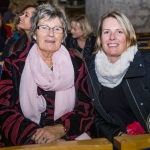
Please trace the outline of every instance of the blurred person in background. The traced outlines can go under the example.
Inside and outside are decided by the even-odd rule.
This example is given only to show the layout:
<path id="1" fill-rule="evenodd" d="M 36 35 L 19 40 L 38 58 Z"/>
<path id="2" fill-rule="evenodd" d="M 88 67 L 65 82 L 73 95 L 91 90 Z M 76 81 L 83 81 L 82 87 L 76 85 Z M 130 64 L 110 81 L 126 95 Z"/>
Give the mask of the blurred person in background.
<path id="1" fill-rule="evenodd" d="M 80 16 L 76 16 L 70 19 L 69 24 L 71 34 L 68 34 L 68 35 L 65 42 L 67 48 L 73 48 L 77 50 L 81 53 L 82 56 L 85 60 L 86 61 L 87 56 L 91 55 L 94 50 L 95 45 L 95 41 L 96 39 L 93 33 L 93 28 L 90 21 L 89 20 L 86 15 L 78 15 Z"/>
<path id="2" fill-rule="evenodd" d="M 18 27 L 19 21 L 19 16 L 22 15 L 23 14 L 18 15 L 14 18 L 12 30 L 11 28 L 12 35 L 11 38 L 7 39 L 2 53 L 2 60 L 4 61 L 6 57 L 7 56 L 11 53 L 11 49 L 12 50 L 15 43 L 15 41 L 16 41 L 25 33 L 24 30 L 24 29 Z"/>
<path id="3" fill-rule="evenodd" d="M 0 12 L 0 52 L 2 52 L 5 45 L 6 38 L 7 32 L 4 26 L 2 14 Z"/>
<path id="4" fill-rule="evenodd" d="M 8 9 L 3 15 L 4 20 L 4 24 L 9 23 L 10 23 L 11 16 L 12 18 L 14 16 L 15 17 L 17 13 L 18 15 L 18 7 L 19 7 L 17 3 L 13 2 L 11 2 L 8 7 Z"/>

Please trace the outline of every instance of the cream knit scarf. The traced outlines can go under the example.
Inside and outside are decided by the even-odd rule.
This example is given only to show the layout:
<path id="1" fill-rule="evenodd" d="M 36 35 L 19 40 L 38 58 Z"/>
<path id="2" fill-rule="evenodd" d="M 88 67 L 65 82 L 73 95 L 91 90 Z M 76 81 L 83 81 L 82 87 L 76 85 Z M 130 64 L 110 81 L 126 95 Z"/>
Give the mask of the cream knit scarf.
<path id="1" fill-rule="evenodd" d="M 120 84 L 130 65 L 130 62 L 132 62 L 134 58 L 134 56 L 138 50 L 137 47 L 137 45 L 136 45 L 128 48 L 121 56 L 119 60 L 114 63 L 110 63 L 107 58 L 106 54 L 102 51 L 104 50 L 99 51 L 96 55 L 95 62 L 95 68 L 96 74 L 98 78 L 98 80 L 102 85 L 106 87 L 113 88 Z"/>

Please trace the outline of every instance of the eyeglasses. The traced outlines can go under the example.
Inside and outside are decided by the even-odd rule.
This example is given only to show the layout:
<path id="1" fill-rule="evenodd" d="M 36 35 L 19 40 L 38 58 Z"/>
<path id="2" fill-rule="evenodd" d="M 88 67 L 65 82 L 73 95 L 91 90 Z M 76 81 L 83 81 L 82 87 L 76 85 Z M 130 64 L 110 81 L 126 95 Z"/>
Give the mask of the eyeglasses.
<path id="1" fill-rule="evenodd" d="M 53 34 L 54 33 L 62 34 L 63 32 L 63 28 L 62 27 L 58 27 L 56 26 L 52 28 L 48 26 L 46 25 L 41 25 L 36 27 L 38 28 L 37 29 L 41 30 L 39 31 L 46 33 L 50 33 L 48 32 L 52 29 L 53 30 Z"/>

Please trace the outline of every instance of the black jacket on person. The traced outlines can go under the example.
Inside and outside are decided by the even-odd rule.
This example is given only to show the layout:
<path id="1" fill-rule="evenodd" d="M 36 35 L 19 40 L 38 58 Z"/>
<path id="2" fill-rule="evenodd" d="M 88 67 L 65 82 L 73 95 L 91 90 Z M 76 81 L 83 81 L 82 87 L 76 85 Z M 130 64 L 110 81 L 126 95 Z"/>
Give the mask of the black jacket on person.
<path id="1" fill-rule="evenodd" d="M 1 35 L 0 33 L 0 52 L 2 52 L 4 48 L 5 45 L 5 41 Z"/>
<path id="2" fill-rule="evenodd" d="M 125 94 L 128 102 L 139 123 L 140 123 L 146 132 L 146 133 L 150 133 L 150 56 L 146 55 L 142 56 L 140 51 L 138 51 L 134 58 L 133 62 L 130 63 L 130 66 L 127 72 L 122 81 L 122 87 Z M 87 67 L 88 65 L 88 70 L 90 75 L 88 78 L 89 83 L 90 87 L 90 95 L 93 100 L 94 104 L 95 109 L 96 107 L 95 116 L 95 120 L 93 125 L 91 129 L 91 134 L 92 132 L 94 137 L 104 137 L 110 140 L 111 141 L 113 141 L 113 137 L 118 135 L 118 133 L 122 131 L 126 133 L 126 127 L 122 120 L 119 117 L 118 118 L 116 114 L 112 113 L 107 114 L 100 104 L 99 96 L 99 92 L 101 92 L 101 85 L 98 80 L 95 71 L 95 55 L 92 55 L 92 56 L 88 58 Z"/>
<path id="3" fill-rule="evenodd" d="M 86 39 L 85 47 L 84 48 L 83 57 L 85 60 L 86 62 L 86 58 L 91 55 L 92 55 L 93 50 L 94 52 L 96 37 L 94 36 L 90 36 L 90 37 Z M 65 42 L 67 49 L 73 48 L 77 50 L 81 53 L 83 49 L 79 47 L 77 40 L 77 38 L 73 38 L 71 34 L 68 34 L 68 35 Z"/>

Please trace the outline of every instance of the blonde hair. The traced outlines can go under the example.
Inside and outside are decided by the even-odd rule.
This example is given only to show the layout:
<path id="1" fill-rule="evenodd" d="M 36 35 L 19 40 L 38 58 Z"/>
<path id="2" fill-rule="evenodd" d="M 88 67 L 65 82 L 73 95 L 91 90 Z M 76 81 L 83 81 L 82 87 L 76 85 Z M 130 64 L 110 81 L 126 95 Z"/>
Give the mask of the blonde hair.
<path id="1" fill-rule="evenodd" d="M 133 27 L 131 23 L 127 17 L 123 14 L 117 11 L 111 11 L 113 12 L 109 12 L 105 14 L 104 14 L 99 22 L 97 35 L 96 40 L 96 48 L 94 53 L 97 53 L 100 49 L 101 51 L 102 46 L 101 43 L 102 27 L 103 23 L 106 18 L 112 17 L 116 19 L 118 21 L 122 28 L 126 36 L 127 40 L 127 44 L 126 49 L 130 47 L 131 46 L 136 45 L 137 43 L 136 35 Z"/>
<path id="2" fill-rule="evenodd" d="M 70 19 L 70 23 L 73 21 L 77 23 L 78 24 L 79 24 L 80 29 L 85 32 L 84 33 L 83 37 L 86 39 L 92 34 L 93 34 L 93 28 L 90 21 L 89 20 L 86 15 L 81 15 L 74 17 Z"/>

